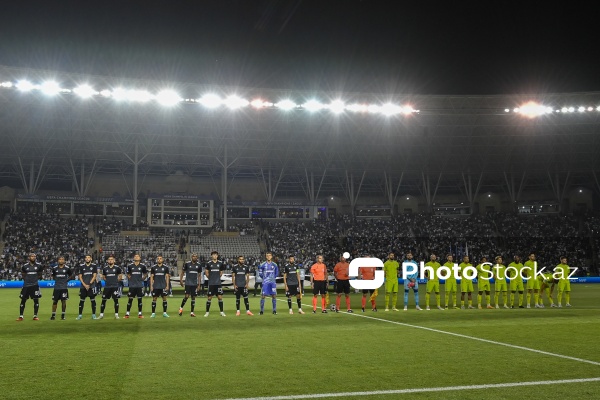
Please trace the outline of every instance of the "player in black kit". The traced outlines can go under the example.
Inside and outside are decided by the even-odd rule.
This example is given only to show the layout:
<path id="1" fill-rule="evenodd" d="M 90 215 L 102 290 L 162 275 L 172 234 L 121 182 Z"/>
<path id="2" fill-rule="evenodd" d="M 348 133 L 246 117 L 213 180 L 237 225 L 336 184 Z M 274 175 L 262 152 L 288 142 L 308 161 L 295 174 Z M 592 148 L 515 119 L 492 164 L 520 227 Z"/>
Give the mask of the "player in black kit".
<path id="1" fill-rule="evenodd" d="M 220 311 L 220 315 L 224 317 L 226 316 L 223 310 L 223 299 L 222 301 L 223 291 L 221 281 L 221 277 L 225 268 L 224 264 L 218 260 L 218 252 L 214 250 L 211 254 L 211 261 L 206 263 L 205 272 L 208 283 L 208 298 L 206 304 L 206 312 L 204 316 L 208 318 L 213 296 L 217 294 Z"/>
<path id="2" fill-rule="evenodd" d="M 143 318 L 142 311 L 144 292 L 143 294 L 144 283 L 147 273 L 147 269 L 145 265 L 141 263 L 141 258 L 139 254 L 135 254 L 133 258 L 133 263 L 129 264 L 126 271 L 128 278 L 129 291 L 128 292 L 128 302 L 126 315 L 124 316 L 125 320 L 129 318 L 134 296 L 137 297 L 138 303 L 138 318 Z"/>
<path id="3" fill-rule="evenodd" d="M 236 297 L 236 316 L 240 316 L 240 297 L 244 296 L 243 297 L 247 315 L 252 316 L 253 314 L 249 308 L 248 292 L 249 274 L 249 267 L 244 264 L 245 260 L 243 256 L 239 256 L 237 265 L 233 266 L 232 271 L 232 281 L 234 288 L 234 293 Z"/>
<path id="4" fill-rule="evenodd" d="M 79 313 L 77 320 L 82 320 L 82 313 L 86 297 L 90 298 L 92 310 L 92 319 L 96 319 L 96 288 L 95 284 L 96 282 L 97 268 L 96 264 L 93 264 L 91 255 L 86 255 L 84 264 L 80 264 L 78 273 L 81 284 L 80 293 Z"/>
<path id="5" fill-rule="evenodd" d="M 115 259 L 112 255 L 107 258 L 107 265 L 102 270 L 102 278 L 105 282 L 105 285 L 102 296 L 100 319 L 104 318 L 104 312 L 107 300 L 112 298 L 114 302 L 115 319 L 119 319 L 119 299 L 121 296 L 121 292 L 119 283 L 122 279 L 122 271 L 120 267 L 115 265 Z"/>
<path id="6" fill-rule="evenodd" d="M 39 320 L 37 315 L 39 310 L 39 300 L 42 296 L 39 286 L 39 280 L 41 277 L 43 270 L 42 265 L 36 261 L 36 255 L 33 253 L 29 253 L 29 262 L 22 266 L 23 280 L 24 278 L 23 287 L 20 294 L 21 301 L 19 318 L 16 321 L 23 321 L 23 317 L 26 300 L 30 298 L 34 301 L 34 313 L 33 320 Z"/>
<path id="7" fill-rule="evenodd" d="M 200 275 L 202 270 L 202 266 L 198 261 L 198 256 L 195 252 L 191 257 L 191 261 L 186 262 L 181 271 L 179 279 L 181 286 L 185 286 L 185 293 L 179 311 L 179 316 L 182 316 L 184 307 L 189 297 L 192 297 L 190 317 L 195 317 L 194 311 L 195 309 L 195 302 L 198 291 L 200 287 Z M 185 272 L 185 285 L 183 278 Z"/>
<path id="8" fill-rule="evenodd" d="M 284 267 L 284 281 L 289 312 L 289 314 L 293 314 L 292 305 L 292 297 L 295 296 L 297 301 L 298 309 L 299 314 L 304 314 L 302 309 L 301 298 L 302 300 L 300 289 L 299 291 L 300 275 L 300 269 L 295 263 L 295 257 L 290 255 L 289 261 Z"/>
<path id="9" fill-rule="evenodd" d="M 61 320 L 65 320 L 67 300 L 69 299 L 68 292 L 68 281 L 72 278 L 73 272 L 69 267 L 65 265 L 65 257 L 61 256 L 58 259 L 58 265 L 52 269 L 52 273 L 55 283 L 52 298 L 53 303 L 52 306 L 52 311 L 51 320 L 55 320 L 58 301 L 60 300 L 62 304 Z"/>
<path id="10" fill-rule="evenodd" d="M 156 303 L 158 296 L 162 297 L 163 303 L 163 317 L 168 318 L 167 309 L 167 300 L 170 275 L 168 266 L 165 266 L 163 257 L 160 254 L 157 258 L 157 264 L 151 269 L 150 280 L 150 284 L 152 299 L 152 311 L 151 318 L 155 318 Z"/>

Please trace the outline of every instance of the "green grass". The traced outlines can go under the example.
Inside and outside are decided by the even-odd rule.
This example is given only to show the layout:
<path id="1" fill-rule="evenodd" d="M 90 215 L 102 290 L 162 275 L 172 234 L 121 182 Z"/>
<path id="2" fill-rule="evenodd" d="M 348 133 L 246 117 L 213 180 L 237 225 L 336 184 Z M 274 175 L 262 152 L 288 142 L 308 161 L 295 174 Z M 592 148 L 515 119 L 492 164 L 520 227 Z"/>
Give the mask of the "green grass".
<path id="1" fill-rule="evenodd" d="M 361 318 L 359 295 L 353 295 L 353 306 L 358 315 L 338 314 L 288 315 L 286 302 L 278 302 L 279 316 L 271 315 L 271 303 L 267 299 L 265 316 L 258 316 L 259 298 L 250 297 L 254 317 L 234 315 L 235 300 L 230 293 L 225 296 L 226 319 L 219 316 L 217 302 L 213 301 L 210 318 L 203 318 L 205 298 L 197 298 L 197 318 L 189 318 L 189 300 L 183 317 L 176 316 L 182 295 L 169 298 L 169 318 L 150 319 L 150 298 L 144 298 L 145 319 L 113 320 L 112 301 L 108 301 L 105 320 L 91 320 L 89 299 L 85 307 L 83 321 L 75 320 L 78 302 L 76 290 L 71 291 L 66 321 L 50 321 L 51 289 L 43 290 L 39 321 L 32 321 L 33 302 L 28 300 L 24 322 L 18 322 L 18 290 L 0 289 L 0 338 L 3 366 L 0 390 L 4 399 L 132 399 L 190 398 L 204 399 L 403 389 L 600 377 L 600 366 L 381 321 L 390 320 L 600 362 L 599 331 L 600 285 L 573 285 L 572 309 L 467 310 L 383 312 L 383 294 L 378 299 L 379 313 L 367 311 L 364 315 L 379 319 Z M 585 399 L 600 398 L 600 382 L 379 396 L 367 398 L 439 399 L 572 398 Z M 121 298 L 121 313 L 123 317 L 127 298 Z M 310 304 L 310 297 L 305 297 L 303 304 Z M 133 316 L 138 312 L 134 301 Z"/>

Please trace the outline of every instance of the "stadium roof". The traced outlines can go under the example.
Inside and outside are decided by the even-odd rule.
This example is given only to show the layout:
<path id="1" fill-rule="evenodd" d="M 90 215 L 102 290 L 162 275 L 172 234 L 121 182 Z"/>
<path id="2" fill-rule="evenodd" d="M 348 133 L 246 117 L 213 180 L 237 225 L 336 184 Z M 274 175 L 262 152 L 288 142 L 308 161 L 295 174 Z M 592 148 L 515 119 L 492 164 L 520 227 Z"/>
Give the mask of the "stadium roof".
<path id="1" fill-rule="evenodd" d="M 363 93 L 322 93 L 252 88 L 214 87 L 173 82 L 137 81 L 45 71 L 0 67 L 0 82 L 12 83 L 12 87 L 0 88 L 0 139 L 4 145 L 4 154 L 0 162 L 0 182 L 25 182 L 31 163 L 44 182 L 71 182 L 82 164 L 88 172 L 131 175 L 137 146 L 140 174 L 166 176 L 177 173 L 220 180 L 226 148 L 229 178 L 254 178 L 263 184 L 269 175 L 278 188 L 274 196 L 305 196 L 307 183 L 313 177 L 323 195 L 348 194 L 351 180 L 361 187 L 360 194 L 383 195 L 386 186 L 395 188 L 401 178 L 401 193 L 423 194 L 428 179 L 439 193 L 464 193 L 469 175 L 480 192 L 505 188 L 508 192 L 544 188 L 582 186 L 593 189 L 598 187 L 594 171 L 599 170 L 600 138 L 600 92 L 532 95 L 492 96 L 445 96 Z M 225 107 L 207 108 L 194 101 L 182 101 L 169 108 L 157 102 L 121 102 L 98 94 L 86 99 L 72 92 L 47 96 L 40 90 L 25 92 L 14 87 L 14 83 L 24 79 L 40 83 L 51 80 L 70 90 L 87 83 L 98 92 L 123 87 L 155 93 L 164 89 L 174 90 L 183 99 L 201 98 L 205 93 L 215 93 L 224 98 L 234 94 L 248 100 L 259 98 L 275 103 L 288 98 L 300 105 L 316 98 L 326 104 L 341 98 L 345 103 L 409 105 L 420 112 L 388 116 L 363 112 L 321 110 L 313 112 L 301 107 L 287 111 L 274 107 L 256 109 L 249 105 L 235 110 Z M 514 110 L 533 100 L 546 108 L 548 112 L 531 119 Z"/>

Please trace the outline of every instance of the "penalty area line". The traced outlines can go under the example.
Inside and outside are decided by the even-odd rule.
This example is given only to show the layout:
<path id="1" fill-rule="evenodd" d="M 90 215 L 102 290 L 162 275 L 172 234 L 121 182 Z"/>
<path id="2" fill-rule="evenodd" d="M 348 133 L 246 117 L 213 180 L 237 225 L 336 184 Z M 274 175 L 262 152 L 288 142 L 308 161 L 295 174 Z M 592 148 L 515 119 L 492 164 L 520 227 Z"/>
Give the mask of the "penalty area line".
<path id="1" fill-rule="evenodd" d="M 600 382 L 600 377 L 595 378 L 588 378 L 523 382 L 473 385 L 438 387 L 389 390 L 366 391 L 331 393 L 304 394 L 276 396 L 257 397 L 229 398 L 223 400 L 285 400 L 306 399 L 357 396 L 375 396 L 399 394 L 404 394 L 432 392 L 460 391 L 489 389 L 519 387 L 545 385 L 568 384 L 577 383 Z"/>
<path id="2" fill-rule="evenodd" d="M 340 312 L 346 315 L 374 320 L 422 330 L 449 335 L 453 336 L 482 342 L 531 352 L 540 354 L 589 364 L 597 366 L 600 366 L 600 362 L 559 354 L 512 344 L 485 339 L 473 336 L 466 335 L 417 325 L 380 318 L 364 315 L 357 313 L 352 313 Z M 303 306 L 310 307 L 313 305 L 303 304 Z"/>

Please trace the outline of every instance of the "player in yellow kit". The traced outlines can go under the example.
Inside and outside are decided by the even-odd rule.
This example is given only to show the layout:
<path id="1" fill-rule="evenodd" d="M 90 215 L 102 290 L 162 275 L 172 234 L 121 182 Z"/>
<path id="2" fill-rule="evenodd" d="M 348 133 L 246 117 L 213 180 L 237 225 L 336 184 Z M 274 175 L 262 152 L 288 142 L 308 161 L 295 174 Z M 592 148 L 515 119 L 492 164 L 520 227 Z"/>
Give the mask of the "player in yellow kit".
<path id="1" fill-rule="evenodd" d="M 558 288 L 557 303 L 559 308 L 562 307 L 562 300 L 563 292 L 565 295 L 566 307 L 571 307 L 570 300 L 570 292 L 571 290 L 569 277 L 570 273 L 570 268 L 567 262 L 567 258 L 563 255 L 560 259 L 560 263 L 555 268 L 554 273 L 555 277 L 560 276 L 558 280 Z M 557 269 L 562 272 L 562 274 L 557 273 Z"/>
<path id="2" fill-rule="evenodd" d="M 473 309 L 472 302 L 473 283 L 472 279 L 467 279 L 465 276 L 465 271 L 467 267 L 472 267 L 472 264 L 470 263 L 469 256 L 463 256 L 463 261 L 460 265 L 459 263 L 461 282 L 461 309 L 465 309 L 465 293 L 468 297 L 468 309 Z"/>
<path id="3" fill-rule="evenodd" d="M 430 261 L 425 264 L 425 266 L 430 268 L 434 271 L 431 273 L 426 269 L 425 269 L 428 279 L 426 287 L 426 310 L 430 310 L 430 296 L 433 291 L 435 293 L 436 305 L 439 310 L 444 310 L 441 306 L 440 291 L 440 285 L 439 280 L 438 271 L 441 266 L 437 260 L 436 255 L 432 253 L 430 256 Z"/>
<path id="4" fill-rule="evenodd" d="M 449 278 L 445 280 L 445 285 L 444 283 L 445 291 L 445 308 L 448 309 L 449 307 L 449 301 L 451 295 L 453 302 L 453 307 L 457 309 L 457 300 L 456 296 L 457 288 L 457 280 L 452 273 Z M 452 271 L 453 267 L 454 267 L 453 256 L 449 254 L 447 257 L 447 261 L 444 265 Z"/>
<path id="5" fill-rule="evenodd" d="M 515 309 L 515 294 L 518 290 L 519 296 L 519 308 L 524 308 L 523 303 L 524 286 L 523 279 L 523 270 L 524 266 L 521 262 L 520 256 L 516 255 L 514 257 L 514 261 L 509 264 L 507 268 L 507 274 L 510 281 L 510 307 Z"/>
<path id="6" fill-rule="evenodd" d="M 389 311 L 389 306 L 390 294 L 392 298 L 392 311 L 398 311 L 396 306 L 397 302 L 398 284 L 398 277 L 399 263 L 395 259 L 395 254 L 391 252 L 388 256 L 388 260 L 384 263 L 385 285 L 385 311 Z"/>
<path id="7" fill-rule="evenodd" d="M 506 272 L 506 268 L 503 264 L 503 260 L 501 256 L 497 256 L 495 259 L 495 265 L 493 266 L 493 270 L 495 282 L 495 294 L 494 298 L 495 306 L 498 310 L 499 306 L 499 297 L 500 293 L 502 293 L 504 304 L 504 308 L 509 308 L 507 302 L 508 298 L 507 293 Z"/>
<path id="8" fill-rule="evenodd" d="M 480 264 L 477 265 L 476 270 L 477 268 L 478 302 L 478 308 L 482 310 L 482 296 L 485 291 L 486 303 L 488 309 L 493 309 L 493 306 L 491 304 L 491 289 L 490 280 L 493 276 L 491 269 L 491 263 L 488 263 L 486 257 L 482 257 Z"/>
<path id="9" fill-rule="evenodd" d="M 535 308 L 539 308 L 539 300 L 540 280 L 537 279 L 535 274 L 537 270 L 537 265 L 535 253 L 531 253 L 528 260 L 524 264 L 524 268 L 527 279 L 526 288 L 527 292 L 526 297 L 526 308 L 530 308 L 531 298 L 533 293 Z"/>
<path id="10" fill-rule="evenodd" d="M 540 308 L 545 308 L 543 300 L 543 295 L 545 292 L 550 302 L 550 307 L 556 307 L 552 297 L 553 292 L 555 284 L 553 276 L 551 271 L 545 270 L 542 275 L 538 275 L 538 280 L 540 283 L 540 289 L 539 302 L 538 304 Z"/>

